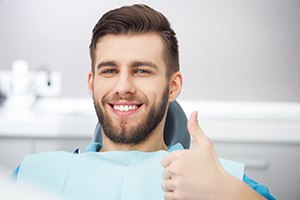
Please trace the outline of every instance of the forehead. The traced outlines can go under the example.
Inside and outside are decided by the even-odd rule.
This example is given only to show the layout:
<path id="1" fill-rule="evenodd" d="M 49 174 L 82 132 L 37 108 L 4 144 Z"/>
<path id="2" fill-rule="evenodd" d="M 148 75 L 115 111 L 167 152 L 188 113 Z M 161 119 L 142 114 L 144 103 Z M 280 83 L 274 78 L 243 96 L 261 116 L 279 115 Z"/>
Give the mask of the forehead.
<path id="1" fill-rule="evenodd" d="M 146 34 L 120 35 L 114 35 L 110 34 L 103 37 L 99 40 L 96 46 L 95 57 L 95 61 L 96 67 L 99 62 L 105 61 L 114 61 L 118 63 L 126 63 L 132 61 L 146 61 L 155 63 L 157 66 L 166 67 L 164 60 L 164 45 L 162 40 L 160 36 L 156 33 L 144 33 Z"/>

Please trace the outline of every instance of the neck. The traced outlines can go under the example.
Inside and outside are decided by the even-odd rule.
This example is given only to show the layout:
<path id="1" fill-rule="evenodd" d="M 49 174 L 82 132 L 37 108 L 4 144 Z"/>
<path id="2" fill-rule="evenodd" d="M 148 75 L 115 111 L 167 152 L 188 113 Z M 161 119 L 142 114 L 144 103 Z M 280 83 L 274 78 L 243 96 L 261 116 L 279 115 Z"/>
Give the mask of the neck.
<path id="1" fill-rule="evenodd" d="M 145 152 L 152 152 L 162 150 L 166 150 L 168 149 L 165 143 L 164 144 L 163 134 L 163 130 L 164 126 L 162 124 L 164 123 L 160 123 L 152 133 L 146 139 L 146 140 L 141 142 L 137 144 L 125 144 L 115 143 L 108 138 L 104 133 L 102 134 L 103 140 L 103 147 L 101 150 L 102 152 L 107 151 L 124 151 L 135 150 Z"/>

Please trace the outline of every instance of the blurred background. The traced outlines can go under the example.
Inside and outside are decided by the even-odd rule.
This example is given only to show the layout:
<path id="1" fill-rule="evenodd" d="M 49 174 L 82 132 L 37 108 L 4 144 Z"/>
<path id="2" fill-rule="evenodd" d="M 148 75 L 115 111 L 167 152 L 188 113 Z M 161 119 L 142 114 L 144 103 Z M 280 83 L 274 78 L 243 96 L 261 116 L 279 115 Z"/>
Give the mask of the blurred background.
<path id="1" fill-rule="evenodd" d="M 193 0 L 178 1 L 164 0 L 141 1 L 67 0 L 60 1 L 56 0 L 0 0 L 0 167 L 6 175 L 10 174 L 26 154 L 54 150 L 64 150 L 71 151 L 77 147 L 84 149 L 91 140 L 97 121 L 87 87 L 87 75 L 90 69 L 89 48 L 92 29 L 101 16 L 110 9 L 137 3 L 145 3 L 163 13 L 169 20 L 178 37 L 180 50 L 180 63 L 184 85 L 179 101 L 188 115 L 194 109 L 199 110 L 199 120 L 208 136 L 214 141 L 219 157 L 240 161 L 246 163 L 246 173 L 259 182 L 268 185 L 272 193 L 279 199 L 299 199 L 300 193 L 297 188 L 300 164 L 300 0 L 215 0 L 211 1 Z"/>

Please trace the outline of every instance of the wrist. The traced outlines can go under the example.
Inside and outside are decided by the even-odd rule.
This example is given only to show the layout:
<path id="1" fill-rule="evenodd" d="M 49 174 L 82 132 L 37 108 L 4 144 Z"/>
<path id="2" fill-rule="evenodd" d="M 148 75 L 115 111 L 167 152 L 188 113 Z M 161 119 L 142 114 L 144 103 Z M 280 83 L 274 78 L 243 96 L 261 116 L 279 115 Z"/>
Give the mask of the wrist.
<path id="1" fill-rule="evenodd" d="M 226 173 L 226 175 L 224 175 L 223 184 L 222 183 L 223 187 L 221 188 L 220 189 L 220 194 L 221 194 L 219 199 L 228 199 L 233 200 L 237 199 L 238 200 L 242 199 L 247 200 L 247 199 L 252 200 L 261 200 L 266 199 L 258 193 L 249 186 L 244 182 L 238 179 L 237 178 Z"/>

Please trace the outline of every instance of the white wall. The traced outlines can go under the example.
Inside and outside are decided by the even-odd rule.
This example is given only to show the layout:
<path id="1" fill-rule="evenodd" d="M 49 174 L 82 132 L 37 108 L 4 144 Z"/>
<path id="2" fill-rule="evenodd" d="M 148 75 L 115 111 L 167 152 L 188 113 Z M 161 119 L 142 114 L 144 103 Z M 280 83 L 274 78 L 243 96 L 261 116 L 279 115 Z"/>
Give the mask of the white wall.
<path id="1" fill-rule="evenodd" d="M 300 94 L 299 90 L 300 80 L 300 1 L 279 0 L 275 1 L 268 0 L 208 1 L 185 0 L 185 1 L 156 0 L 152 1 L 143 1 L 166 15 L 177 33 L 180 45 L 181 66 L 184 77 L 184 87 L 180 99 L 217 100 L 278 101 L 300 101 Z M 102 14 L 112 8 L 118 7 L 124 4 L 131 4 L 136 1 L 117 1 L 91 0 L 87 1 L 71 0 L 28 0 L 24 1 L 14 0 L 0 0 L 0 69 L 10 69 L 13 59 L 25 59 L 29 61 L 30 69 L 36 69 L 44 64 L 53 69 L 60 70 L 63 76 L 63 97 L 88 97 L 86 81 L 90 65 L 88 50 L 92 29 Z"/>

